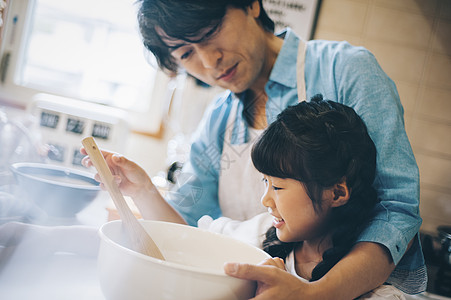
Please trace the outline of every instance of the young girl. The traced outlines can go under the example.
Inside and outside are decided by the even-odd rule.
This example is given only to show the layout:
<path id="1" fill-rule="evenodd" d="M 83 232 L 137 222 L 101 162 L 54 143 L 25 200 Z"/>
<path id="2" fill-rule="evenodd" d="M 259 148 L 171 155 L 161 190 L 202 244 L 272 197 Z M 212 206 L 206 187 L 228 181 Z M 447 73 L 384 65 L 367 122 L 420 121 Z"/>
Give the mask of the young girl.
<path id="1" fill-rule="evenodd" d="M 363 122 L 353 109 L 335 102 L 323 100 L 321 95 L 317 95 L 309 102 L 302 102 L 283 111 L 265 131 L 254 145 L 252 151 L 252 160 L 257 170 L 262 173 L 266 189 L 261 201 L 273 217 L 273 225 L 267 232 L 263 247 L 271 256 L 283 258 L 285 265 L 278 259 L 265 263 L 283 268 L 295 277 L 312 282 L 320 279 L 341 259 L 350 251 L 359 235 L 371 218 L 373 208 L 378 201 L 376 192 L 372 185 L 375 178 L 376 158 L 376 149 Z M 392 286 L 383 286 L 361 297 L 364 298 L 403 299 L 402 293 Z M 269 288 L 260 282 L 257 294 Z M 279 294 L 281 300 L 288 298 Z"/>

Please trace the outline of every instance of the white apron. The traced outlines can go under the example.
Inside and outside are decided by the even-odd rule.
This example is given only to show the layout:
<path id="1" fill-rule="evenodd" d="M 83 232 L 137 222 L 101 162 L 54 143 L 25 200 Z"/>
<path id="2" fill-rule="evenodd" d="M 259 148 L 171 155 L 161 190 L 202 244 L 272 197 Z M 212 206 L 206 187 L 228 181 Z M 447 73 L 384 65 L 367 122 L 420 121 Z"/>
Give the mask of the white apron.
<path id="1" fill-rule="evenodd" d="M 223 150 L 220 163 L 221 165 L 221 174 L 219 178 L 219 184 L 218 191 L 219 203 L 223 216 L 234 220 L 238 220 L 242 221 L 247 220 L 259 214 L 267 211 L 265 207 L 260 203 L 260 199 L 264 192 L 264 185 L 262 182 L 262 175 L 257 171 L 253 165 L 250 154 L 252 146 L 256 138 L 264 130 L 257 130 L 249 127 L 249 142 L 239 145 L 231 145 L 231 139 L 238 106 L 239 100 L 235 99 L 233 105 L 231 112 L 228 118 L 224 141 Z M 304 73 L 306 46 L 306 42 L 300 38 L 298 49 L 297 66 L 297 80 L 298 98 L 301 102 L 306 99 L 306 95 Z"/>

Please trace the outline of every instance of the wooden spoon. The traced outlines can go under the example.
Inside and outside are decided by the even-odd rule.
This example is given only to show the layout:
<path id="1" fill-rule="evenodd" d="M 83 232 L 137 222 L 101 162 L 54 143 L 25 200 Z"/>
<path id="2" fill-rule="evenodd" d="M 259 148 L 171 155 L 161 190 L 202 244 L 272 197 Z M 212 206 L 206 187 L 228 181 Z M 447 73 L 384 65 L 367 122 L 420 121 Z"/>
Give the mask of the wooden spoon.
<path id="1" fill-rule="evenodd" d="M 88 137 L 82 140 L 82 143 L 91 160 L 107 190 L 112 198 L 115 205 L 118 210 L 119 215 L 122 220 L 123 225 L 132 245 L 132 249 L 143 254 L 154 257 L 161 260 L 165 260 L 158 247 L 135 217 L 126 202 L 116 183 L 112 174 L 93 137 Z"/>

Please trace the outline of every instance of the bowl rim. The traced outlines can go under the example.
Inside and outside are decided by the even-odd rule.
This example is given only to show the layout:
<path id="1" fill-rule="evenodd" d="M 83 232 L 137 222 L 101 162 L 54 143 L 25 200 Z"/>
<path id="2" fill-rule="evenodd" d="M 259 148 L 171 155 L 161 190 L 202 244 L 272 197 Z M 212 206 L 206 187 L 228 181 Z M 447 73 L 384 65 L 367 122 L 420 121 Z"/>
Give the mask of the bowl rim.
<path id="1" fill-rule="evenodd" d="M 21 167 L 29 167 L 39 169 L 43 169 L 50 170 L 59 171 L 63 172 L 67 174 L 71 173 L 80 176 L 89 178 L 95 180 L 93 173 L 68 167 L 51 164 L 40 163 L 22 162 L 18 162 L 20 163 L 15 163 L 10 166 L 12 172 L 18 174 L 27 178 L 39 181 L 45 183 L 66 187 L 86 190 L 97 191 L 101 189 L 99 185 L 94 185 L 90 186 L 86 185 L 70 183 L 61 181 L 54 181 L 37 176 L 28 174 L 20 170 Z"/>
<path id="2" fill-rule="evenodd" d="M 101 240 L 116 247 L 120 250 L 141 258 L 158 264 L 185 271 L 193 272 L 198 274 L 209 275 L 238 279 L 225 274 L 224 270 L 219 271 L 215 271 L 210 269 L 204 269 L 197 267 L 182 264 L 158 259 L 135 251 L 119 244 L 115 242 L 104 233 L 103 229 L 110 224 L 115 223 L 122 223 L 122 220 L 113 220 L 103 224 L 98 231 Z M 139 222 L 144 223 L 161 223 L 168 224 L 175 227 L 189 227 L 203 232 L 209 234 L 219 236 L 226 239 L 245 246 L 253 248 L 270 258 L 270 255 L 259 248 L 241 241 L 229 236 L 188 225 L 169 222 L 164 221 L 150 220 L 146 220 L 140 219 Z"/>

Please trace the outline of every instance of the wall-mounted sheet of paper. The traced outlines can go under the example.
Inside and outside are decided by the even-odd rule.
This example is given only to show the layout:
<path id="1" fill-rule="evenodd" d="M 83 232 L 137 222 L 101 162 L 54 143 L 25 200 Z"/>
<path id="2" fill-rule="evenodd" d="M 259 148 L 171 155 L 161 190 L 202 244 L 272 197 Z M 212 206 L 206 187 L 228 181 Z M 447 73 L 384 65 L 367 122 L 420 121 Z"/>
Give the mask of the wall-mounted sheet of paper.
<path id="1" fill-rule="evenodd" d="M 263 0 L 263 5 L 266 11 L 275 23 L 276 27 L 276 32 L 286 27 L 290 27 L 301 37 L 307 40 L 312 38 L 312 32 L 316 17 L 319 0 Z"/>

